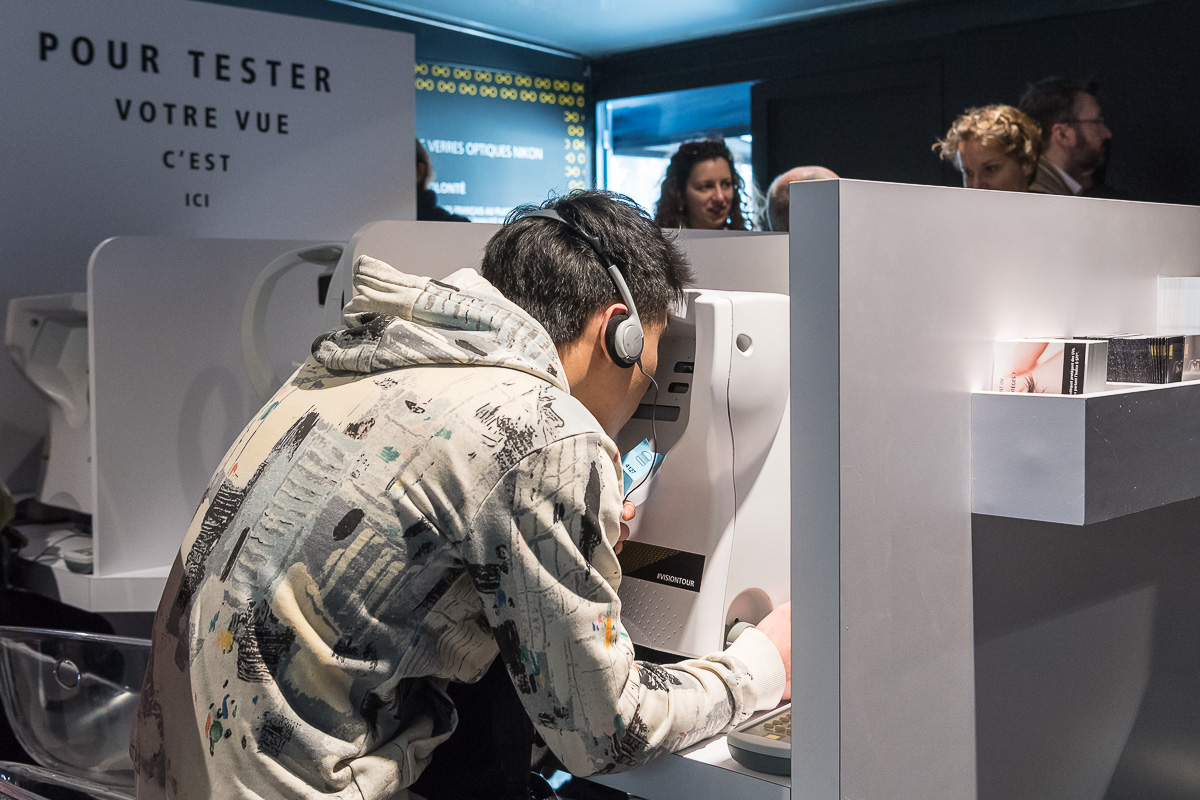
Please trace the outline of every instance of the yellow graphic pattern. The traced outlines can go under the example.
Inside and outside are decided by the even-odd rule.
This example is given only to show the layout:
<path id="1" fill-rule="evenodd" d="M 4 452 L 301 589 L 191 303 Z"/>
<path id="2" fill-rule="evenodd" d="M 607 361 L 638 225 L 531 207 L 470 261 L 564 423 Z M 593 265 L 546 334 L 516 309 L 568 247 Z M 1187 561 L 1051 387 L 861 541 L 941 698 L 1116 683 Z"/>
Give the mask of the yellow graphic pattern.
<path id="1" fill-rule="evenodd" d="M 588 154 L 585 135 L 586 111 L 585 86 L 582 82 L 440 64 L 417 62 L 415 66 L 415 87 L 418 92 L 431 92 L 564 107 L 562 118 L 564 125 L 564 175 L 569 190 L 586 188 Z"/>

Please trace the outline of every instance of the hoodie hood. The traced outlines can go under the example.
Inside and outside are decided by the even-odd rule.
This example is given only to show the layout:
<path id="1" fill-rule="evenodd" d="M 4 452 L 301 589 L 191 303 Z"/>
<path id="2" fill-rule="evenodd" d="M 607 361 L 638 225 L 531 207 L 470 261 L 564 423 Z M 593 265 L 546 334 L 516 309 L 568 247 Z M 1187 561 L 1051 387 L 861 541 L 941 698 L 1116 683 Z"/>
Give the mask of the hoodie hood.
<path id="1" fill-rule="evenodd" d="M 318 337 L 311 346 L 314 359 L 331 372 L 369 374 L 409 366 L 496 366 L 519 370 L 539 377 L 563 391 L 569 391 L 557 350 L 545 329 L 525 311 L 507 299 L 473 269 L 460 270 L 441 281 L 404 273 L 384 262 L 364 255 L 357 259 L 353 268 L 354 295 L 342 311 L 347 327 Z"/>

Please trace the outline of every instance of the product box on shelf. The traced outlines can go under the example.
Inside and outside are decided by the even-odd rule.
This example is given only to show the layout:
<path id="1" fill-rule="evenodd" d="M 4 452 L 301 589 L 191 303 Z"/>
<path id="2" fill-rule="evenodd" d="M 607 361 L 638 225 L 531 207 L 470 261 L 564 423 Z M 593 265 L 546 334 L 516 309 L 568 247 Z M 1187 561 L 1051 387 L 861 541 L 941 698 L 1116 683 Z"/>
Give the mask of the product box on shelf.
<path id="1" fill-rule="evenodd" d="M 1109 339 L 1107 378 L 1109 382 L 1161 384 L 1179 382 L 1183 377 L 1185 336 L 1130 336 Z"/>
<path id="2" fill-rule="evenodd" d="M 1182 381 L 1200 380 L 1200 335 L 1185 335 L 1184 340 L 1183 364 Z"/>
<path id="3" fill-rule="evenodd" d="M 1039 393 L 1078 395 L 1106 390 L 1106 380 L 1108 342 L 1103 340 L 1045 338 L 996 341 L 994 348 L 992 390 L 1003 392 Z"/>

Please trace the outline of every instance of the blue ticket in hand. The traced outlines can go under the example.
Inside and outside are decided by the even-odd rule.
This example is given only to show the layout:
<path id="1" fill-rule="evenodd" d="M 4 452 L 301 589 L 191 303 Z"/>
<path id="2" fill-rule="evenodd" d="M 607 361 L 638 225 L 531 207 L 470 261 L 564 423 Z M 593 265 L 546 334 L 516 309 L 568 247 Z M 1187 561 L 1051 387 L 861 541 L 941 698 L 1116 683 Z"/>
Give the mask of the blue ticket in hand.
<path id="1" fill-rule="evenodd" d="M 653 451 L 648 439 L 643 439 L 640 443 L 630 450 L 622 459 L 622 467 L 624 479 L 623 493 L 627 494 L 631 488 L 644 480 L 650 472 L 662 459 L 662 455 Z"/>

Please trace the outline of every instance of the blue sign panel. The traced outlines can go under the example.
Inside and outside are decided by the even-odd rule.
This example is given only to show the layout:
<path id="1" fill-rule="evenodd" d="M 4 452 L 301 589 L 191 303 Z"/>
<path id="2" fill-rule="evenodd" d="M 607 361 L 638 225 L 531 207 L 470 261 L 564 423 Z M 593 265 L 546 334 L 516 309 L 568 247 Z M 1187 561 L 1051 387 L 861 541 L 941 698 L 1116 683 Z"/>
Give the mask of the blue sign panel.
<path id="1" fill-rule="evenodd" d="M 549 195 L 592 185 L 590 118 L 586 84 L 583 80 L 546 77 L 443 63 L 419 62 L 415 66 L 416 106 L 416 134 L 430 155 L 435 175 L 430 184 L 442 208 L 477 222 L 501 222 L 516 205 L 542 202 Z"/>

